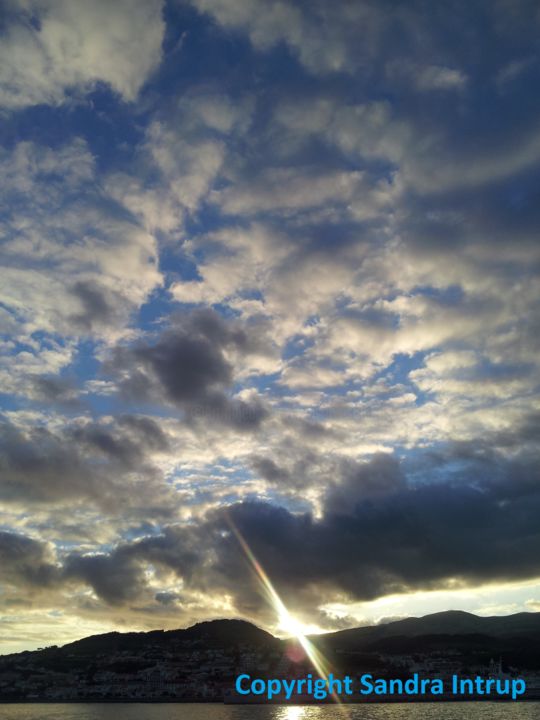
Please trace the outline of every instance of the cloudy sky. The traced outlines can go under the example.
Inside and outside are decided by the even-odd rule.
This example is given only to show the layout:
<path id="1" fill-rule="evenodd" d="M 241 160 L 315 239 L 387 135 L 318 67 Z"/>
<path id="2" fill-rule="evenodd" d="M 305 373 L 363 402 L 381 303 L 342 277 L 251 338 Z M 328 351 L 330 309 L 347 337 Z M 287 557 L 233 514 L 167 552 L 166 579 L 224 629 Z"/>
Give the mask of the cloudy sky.
<path id="1" fill-rule="evenodd" d="M 104 631 L 180 627 L 212 617 L 244 617 L 279 633 L 279 620 L 261 595 L 230 524 L 244 536 L 292 612 L 309 629 L 326 630 L 452 608 L 492 614 L 540 610 L 539 354 L 540 268 L 540 14 L 537 1 L 308 0 L 2 0 L 0 23 L 0 347 L 0 652 L 28 649 Z"/>

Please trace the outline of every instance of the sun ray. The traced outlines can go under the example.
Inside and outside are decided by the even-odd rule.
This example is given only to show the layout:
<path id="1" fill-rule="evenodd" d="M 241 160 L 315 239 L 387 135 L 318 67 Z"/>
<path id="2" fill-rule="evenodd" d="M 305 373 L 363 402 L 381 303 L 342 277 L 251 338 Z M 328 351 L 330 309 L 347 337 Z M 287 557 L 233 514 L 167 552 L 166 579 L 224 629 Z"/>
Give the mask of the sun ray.
<path id="1" fill-rule="evenodd" d="M 225 515 L 229 526 L 243 551 L 261 587 L 266 598 L 274 609 L 278 617 L 280 627 L 295 636 L 320 677 L 327 682 L 330 671 L 330 664 L 318 648 L 303 634 L 299 623 L 290 613 L 276 590 L 267 574 L 228 512 Z M 348 712 L 336 692 L 330 695 L 348 717 Z"/>

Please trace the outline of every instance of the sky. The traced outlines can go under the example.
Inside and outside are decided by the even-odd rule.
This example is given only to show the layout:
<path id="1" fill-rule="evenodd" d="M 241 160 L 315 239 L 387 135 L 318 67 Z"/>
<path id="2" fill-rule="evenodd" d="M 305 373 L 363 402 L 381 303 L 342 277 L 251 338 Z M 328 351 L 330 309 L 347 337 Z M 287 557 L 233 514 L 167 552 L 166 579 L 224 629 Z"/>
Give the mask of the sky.
<path id="1" fill-rule="evenodd" d="M 242 536 L 302 629 L 325 631 L 454 608 L 486 615 L 540 610 L 539 348 L 540 270 L 540 13 L 537 1 L 308 0 L 1 0 L 0 13 L 0 653 L 64 643 L 97 632 L 176 628 L 217 617 L 243 617 L 279 634 L 282 630 L 237 539 Z"/>

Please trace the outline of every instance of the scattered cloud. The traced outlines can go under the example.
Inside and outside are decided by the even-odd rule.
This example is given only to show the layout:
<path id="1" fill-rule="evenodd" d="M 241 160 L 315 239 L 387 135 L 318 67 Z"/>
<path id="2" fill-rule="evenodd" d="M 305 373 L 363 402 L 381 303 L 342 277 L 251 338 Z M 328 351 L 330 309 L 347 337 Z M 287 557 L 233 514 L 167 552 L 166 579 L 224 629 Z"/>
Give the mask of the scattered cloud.
<path id="1" fill-rule="evenodd" d="M 386 6 L 373 2 L 206 0 L 96 3 L 12 0 L 6 5 L 0 53 L 0 192 L 1 282 L 0 295 L 0 571 L 4 588 L 0 608 L 12 635 L 5 647 L 42 645 L 52 631 L 65 640 L 102 629 L 172 627 L 213 616 L 242 615 L 273 629 L 276 621 L 252 580 L 229 522 L 237 525 L 294 612 L 309 625 L 329 628 L 455 606 L 497 613 L 536 608 L 538 584 L 539 281 L 539 101 L 536 95 L 538 13 L 529 2 L 455 3 L 452 13 L 422 2 Z"/>

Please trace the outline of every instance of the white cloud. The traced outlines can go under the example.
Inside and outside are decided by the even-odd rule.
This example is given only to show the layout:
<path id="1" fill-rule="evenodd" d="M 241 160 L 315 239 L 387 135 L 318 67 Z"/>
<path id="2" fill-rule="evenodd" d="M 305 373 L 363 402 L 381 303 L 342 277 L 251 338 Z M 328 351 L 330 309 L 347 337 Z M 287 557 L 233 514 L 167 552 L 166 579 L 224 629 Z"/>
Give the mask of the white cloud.
<path id="1" fill-rule="evenodd" d="M 177 104 L 181 116 L 184 131 L 199 131 L 203 128 L 227 135 L 232 132 L 245 132 L 249 126 L 253 109 L 253 100 L 249 97 L 238 98 L 234 101 L 228 96 L 210 87 L 200 87 L 184 94 Z"/>
<path id="2" fill-rule="evenodd" d="M 458 69 L 439 65 L 421 64 L 410 61 L 405 58 L 401 58 L 390 62 L 387 67 L 387 74 L 392 80 L 403 81 L 421 92 L 438 91 L 454 91 L 463 89 L 468 81 L 465 73 Z"/>
<path id="3" fill-rule="evenodd" d="M 149 126 L 141 152 L 142 162 L 138 174 L 120 173 L 112 174 L 106 181 L 107 191 L 136 217 L 149 232 L 162 231 L 168 234 L 171 239 L 175 240 L 182 236 L 184 221 L 187 213 L 194 213 L 205 198 L 223 165 L 226 149 L 223 141 L 203 136 L 199 131 L 191 132 L 183 126 L 176 127 L 171 123 L 156 122 Z M 157 170 L 159 180 L 147 183 L 145 179 L 149 176 L 155 175 Z"/>
<path id="4" fill-rule="evenodd" d="M 507 90 L 509 85 L 518 78 L 532 66 L 535 61 L 534 57 L 529 57 L 525 58 L 517 59 L 506 64 L 496 73 L 495 82 L 500 91 Z"/>
<path id="5" fill-rule="evenodd" d="M 202 198 L 207 194 L 214 179 L 222 166 L 225 154 L 225 146 L 221 141 L 199 137 L 194 139 L 183 136 L 180 127 L 178 131 L 161 123 L 153 123 L 148 130 L 148 139 L 146 147 L 170 188 L 172 194 L 180 204 L 188 210 L 195 210 Z"/>
<path id="6" fill-rule="evenodd" d="M 366 187 L 362 184 L 363 172 L 332 172 L 321 174 L 310 168 L 295 167 L 293 168 L 268 168 L 254 178 L 248 178 L 214 195 L 214 198 L 226 213 L 246 215 L 269 211 L 293 212 L 308 208 L 331 204 L 347 204 Z"/>
<path id="7" fill-rule="evenodd" d="M 357 160 L 383 159 L 398 171 L 402 186 L 427 195 L 459 189 L 479 187 L 504 180 L 533 166 L 540 157 L 540 133 L 535 125 L 518 134 L 508 133 L 503 144 L 495 148 L 486 143 L 466 148 L 454 146 L 450 140 L 450 129 L 440 124 L 436 127 L 426 126 L 413 116 L 403 116 L 388 101 L 375 101 L 356 104 L 348 104 L 320 96 L 317 100 L 294 103 L 290 100 L 276 107 L 275 122 L 291 134 L 283 139 L 292 144 L 294 140 L 304 142 L 315 136 Z M 306 125 L 302 125 L 302 117 L 307 117 Z"/>
<path id="8" fill-rule="evenodd" d="M 364 252 L 363 247 L 353 246 L 348 252 L 340 253 L 305 250 L 302 242 L 261 223 L 252 223 L 247 228 L 237 227 L 210 234 L 185 245 L 193 252 L 212 248 L 207 257 L 198 263 L 198 271 L 203 280 L 176 283 L 170 288 L 175 300 L 190 303 L 216 303 L 224 301 L 250 315 L 264 314 L 272 319 L 274 340 L 280 344 L 296 332 L 309 332 L 304 326 L 309 317 L 320 313 L 324 316 L 333 307 L 336 300 L 352 284 L 357 271 L 357 265 Z M 245 303 L 244 297 L 255 291 L 262 299 Z"/>
<path id="9" fill-rule="evenodd" d="M 88 92 L 99 82 L 105 82 L 126 101 L 132 101 L 161 60 L 161 46 L 164 34 L 164 22 L 161 16 L 162 0 L 93 0 L 89 2 L 82 0 L 16 0 L 0 46 L 0 106 L 15 109 L 43 103 L 56 105 L 65 101 L 70 92 Z"/>
<path id="10" fill-rule="evenodd" d="M 16 385 L 27 375 L 42 372 L 58 372 L 72 357 L 71 339 L 87 335 L 112 339 L 124 333 L 131 312 L 145 301 L 151 291 L 162 283 L 157 266 L 157 248 L 155 240 L 148 232 L 121 216 L 98 188 L 93 158 L 82 140 L 75 140 L 55 150 L 28 142 L 19 143 L 11 150 L 0 153 L 0 164 L 2 200 L 0 228 L 3 246 L 1 301 L 14 335 L 22 345 L 17 351 L 18 362 L 13 361 L 13 350 L 8 349 L 9 371 Z M 48 335 L 36 347 L 32 335 L 38 332 Z"/>
<path id="11" fill-rule="evenodd" d="M 420 71 L 418 76 L 417 85 L 420 90 L 446 90 L 463 88 L 467 80 L 466 75 L 462 72 L 456 69 L 438 66 L 427 66 Z"/>

